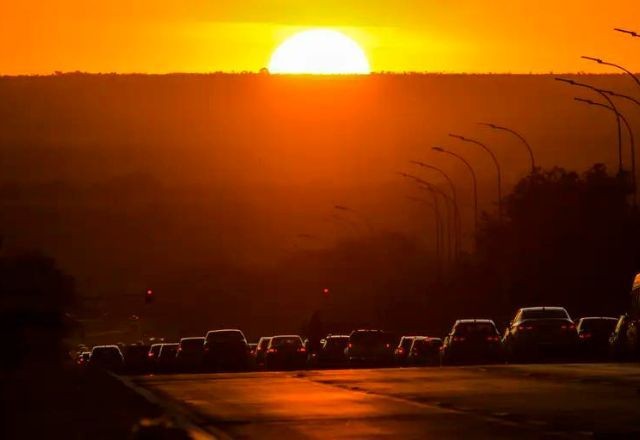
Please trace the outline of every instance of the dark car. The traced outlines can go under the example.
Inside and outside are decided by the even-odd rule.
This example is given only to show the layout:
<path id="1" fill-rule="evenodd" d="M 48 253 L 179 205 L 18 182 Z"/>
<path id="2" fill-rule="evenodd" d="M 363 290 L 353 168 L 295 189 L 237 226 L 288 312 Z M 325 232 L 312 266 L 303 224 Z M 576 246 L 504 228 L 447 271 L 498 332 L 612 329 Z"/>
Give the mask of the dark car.
<path id="1" fill-rule="evenodd" d="M 609 353 L 609 339 L 615 330 L 618 320 L 612 317 L 584 317 L 579 320 L 577 324 L 577 329 L 579 340 L 579 350 L 584 359 L 603 359 L 607 357 Z"/>
<path id="2" fill-rule="evenodd" d="M 393 355 L 394 349 L 398 342 L 394 335 L 380 330 L 355 330 L 350 335 L 348 345 L 345 353 L 350 365 L 355 366 L 361 365 L 366 366 L 388 366 L 393 364 Z"/>
<path id="3" fill-rule="evenodd" d="M 609 343 L 610 357 L 616 360 L 624 361 L 631 359 L 633 351 L 632 341 L 629 340 L 629 335 L 632 321 L 628 314 L 623 314 L 618 319 L 615 327 L 609 339 Z"/>
<path id="4" fill-rule="evenodd" d="M 347 360 L 345 353 L 349 340 L 349 335 L 329 335 L 321 341 L 321 345 L 316 355 L 316 359 L 315 359 L 317 366 L 322 368 L 341 367 L 346 366 Z"/>
<path id="5" fill-rule="evenodd" d="M 188 337 L 180 339 L 178 350 L 177 348 L 176 360 L 178 368 L 182 371 L 199 371 L 202 367 L 204 352 L 204 347 L 205 337 Z"/>
<path id="6" fill-rule="evenodd" d="M 76 364 L 80 367 L 86 367 L 88 364 L 90 358 L 91 352 L 87 351 L 83 351 L 83 352 L 78 353 L 75 359 Z"/>
<path id="7" fill-rule="evenodd" d="M 162 345 L 162 343 L 156 343 L 151 345 L 147 354 L 149 368 L 152 370 L 156 368 L 160 351 L 160 349 Z"/>
<path id="8" fill-rule="evenodd" d="M 124 361 L 122 353 L 120 349 L 117 345 L 100 345 L 92 348 L 87 367 L 104 369 L 116 372 L 122 371 L 124 365 Z"/>
<path id="9" fill-rule="evenodd" d="M 280 335 L 271 337 L 267 350 L 265 361 L 265 367 L 270 370 L 283 369 L 300 369 L 306 367 L 307 355 L 307 350 L 304 346 L 303 340 L 297 335 Z"/>
<path id="10" fill-rule="evenodd" d="M 462 319 L 455 322 L 450 332 L 444 339 L 441 350 L 441 361 L 443 365 L 447 365 L 467 363 L 492 363 L 499 362 L 502 358 L 502 346 L 499 333 L 495 324 L 491 319 Z"/>
<path id="11" fill-rule="evenodd" d="M 256 368 L 260 369 L 265 367 L 266 355 L 271 337 L 261 337 L 258 342 L 253 356 L 254 358 L 254 364 Z"/>
<path id="12" fill-rule="evenodd" d="M 575 356 L 578 342 L 578 336 L 576 326 L 565 309 L 561 307 L 531 307 L 519 309 L 514 318 L 508 325 L 503 338 L 503 342 L 509 361 L 519 361 L 539 359 L 548 356 L 565 358 Z"/>
<path id="13" fill-rule="evenodd" d="M 217 371 L 240 370 L 246 370 L 249 364 L 249 347 L 246 339 L 242 331 L 235 329 L 225 329 L 221 330 L 214 330 L 207 332 L 204 345 L 204 355 L 203 359 L 205 367 L 209 370 Z"/>
<path id="14" fill-rule="evenodd" d="M 416 336 L 402 336 L 397 347 L 395 348 L 394 353 L 394 357 L 397 364 L 401 366 L 406 366 L 408 357 L 411 347 L 411 346 L 416 338 Z"/>
<path id="15" fill-rule="evenodd" d="M 437 365 L 440 360 L 440 350 L 443 343 L 440 338 L 426 337 L 415 337 L 412 343 L 407 359 L 407 364 L 414 366 Z"/>
<path id="16" fill-rule="evenodd" d="M 174 372 L 177 366 L 176 359 L 177 352 L 179 345 L 178 343 L 165 343 L 161 344 L 156 365 L 157 370 L 160 372 Z"/>
<path id="17" fill-rule="evenodd" d="M 127 345 L 122 348 L 122 351 L 124 359 L 124 365 L 125 371 L 129 374 L 144 374 L 149 370 L 150 366 L 148 355 L 150 348 L 149 346 L 141 344 L 134 344 L 132 345 Z"/>

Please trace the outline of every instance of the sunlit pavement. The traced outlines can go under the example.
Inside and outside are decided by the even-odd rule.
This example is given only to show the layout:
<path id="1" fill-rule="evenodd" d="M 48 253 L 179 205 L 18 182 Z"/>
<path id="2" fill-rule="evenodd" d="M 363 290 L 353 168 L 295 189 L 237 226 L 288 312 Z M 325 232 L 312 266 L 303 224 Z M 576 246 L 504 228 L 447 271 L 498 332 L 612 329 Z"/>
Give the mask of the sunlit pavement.
<path id="1" fill-rule="evenodd" d="M 584 364 L 532 365 L 317 371 L 155 376 L 137 377 L 135 381 L 159 395 L 181 403 L 190 409 L 204 427 L 232 438 L 387 438 L 391 439 L 430 438 L 524 438 L 559 437 L 568 438 L 602 436 L 640 438 L 640 365 Z"/>

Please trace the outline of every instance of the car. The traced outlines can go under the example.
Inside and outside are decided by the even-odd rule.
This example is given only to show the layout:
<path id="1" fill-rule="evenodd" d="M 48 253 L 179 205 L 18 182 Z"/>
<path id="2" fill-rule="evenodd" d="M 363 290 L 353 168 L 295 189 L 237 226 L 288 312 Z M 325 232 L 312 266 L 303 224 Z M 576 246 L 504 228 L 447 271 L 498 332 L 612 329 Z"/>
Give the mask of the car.
<path id="1" fill-rule="evenodd" d="M 148 355 L 150 348 L 149 346 L 142 344 L 133 344 L 129 345 L 125 345 L 122 349 L 124 360 L 124 368 L 127 373 L 132 374 L 144 374 L 149 370 L 150 366 Z"/>
<path id="2" fill-rule="evenodd" d="M 265 363 L 266 355 L 269 344 L 271 337 L 261 337 L 258 342 L 254 354 L 254 362 L 255 368 L 260 369 L 265 367 Z"/>
<path id="3" fill-rule="evenodd" d="M 179 345 L 178 343 L 162 343 L 160 347 L 158 356 L 156 366 L 157 371 L 162 372 L 174 372 L 177 366 L 176 359 L 177 352 Z"/>
<path id="4" fill-rule="evenodd" d="M 89 361 L 91 353 L 90 351 L 84 351 L 79 353 L 78 353 L 75 359 L 76 364 L 80 367 L 86 367 Z"/>
<path id="5" fill-rule="evenodd" d="M 154 370 L 157 366 L 158 359 L 162 343 L 155 343 L 151 345 L 147 354 L 149 368 Z"/>
<path id="6" fill-rule="evenodd" d="M 451 330 L 444 340 L 440 351 L 441 363 L 444 365 L 448 365 L 468 363 L 494 363 L 502 361 L 502 346 L 499 332 L 493 320 L 487 319 L 460 319 L 455 322 Z"/>
<path id="7" fill-rule="evenodd" d="M 417 366 L 436 365 L 440 362 L 440 349 L 443 343 L 442 339 L 433 337 L 415 337 L 411 345 L 407 359 L 407 365 Z"/>
<path id="8" fill-rule="evenodd" d="M 393 364 L 393 355 L 394 349 L 398 342 L 394 335 L 380 330 L 359 329 L 352 332 L 349 337 L 349 341 L 345 353 L 348 361 L 351 366 L 389 366 Z"/>
<path id="9" fill-rule="evenodd" d="M 508 324 L 503 337 L 503 342 L 509 362 L 535 360 L 549 356 L 565 358 L 570 358 L 575 355 L 578 343 L 578 334 L 575 324 L 564 307 L 528 307 L 519 309 L 512 321 Z"/>
<path id="10" fill-rule="evenodd" d="M 205 337 L 187 337 L 180 339 L 176 357 L 176 362 L 181 371 L 199 371 L 202 367 L 204 352 L 204 347 Z"/>
<path id="11" fill-rule="evenodd" d="M 344 367 L 347 363 L 347 359 L 345 355 L 345 351 L 348 345 L 349 339 L 349 335 L 329 335 L 321 341 L 320 349 L 315 354 L 315 363 L 319 368 Z"/>
<path id="12" fill-rule="evenodd" d="M 88 363 L 88 367 L 95 369 L 100 369 L 109 370 L 114 372 L 118 372 L 122 371 L 124 364 L 124 359 L 120 348 L 116 345 L 99 345 L 92 348 Z"/>
<path id="13" fill-rule="evenodd" d="M 269 370 L 294 369 L 301 369 L 305 367 L 307 359 L 307 350 L 304 346 L 302 338 L 298 335 L 279 335 L 271 337 L 267 350 L 265 360 L 265 367 Z"/>
<path id="14" fill-rule="evenodd" d="M 609 353 L 611 358 L 615 360 L 622 361 L 630 360 L 632 356 L 633 352 L 632 344 L 629 340 L 628 336 L 632 321 L 628 314 L 623 314 L 618 319 L 615 327 L 609 339 Z"/>
<path id="15" fill-rule="evenodd" d="M 406 366 L 409 353 L 410 352 L 411 346 L 416 338 L 416 336 L 402 336 L 397 347 L 395 348 L 394 353 L 395 362 L 401 366 Z"/>
<path id="16" fill-rule="evenodd" d="M 577 326 L 577 330 L 579 341 L 579 352 L 582 357 L 586 359 L 605 359 L 609 354 L 609 339 L 615 330 L 618 320 L 612 317 L 584 317 L 578 320 Z"/>
<path id="17" fill-rule="evenodd" d="M 256 343 L 248 343 L 249 351 L 250 356 L 254 356 L 255 355 L 255 351 L 257 347 L 258 344 Z"/>
<path id="18" fill-rule="evenodd" d="M 208 370 L 218 371 L 241 370 L 246 370 L 249 365 L 249 347 L 243 332 L 237 329 L 222 329 L 208 331 L 205 337 L 203 362 L 205 366 Z"/>

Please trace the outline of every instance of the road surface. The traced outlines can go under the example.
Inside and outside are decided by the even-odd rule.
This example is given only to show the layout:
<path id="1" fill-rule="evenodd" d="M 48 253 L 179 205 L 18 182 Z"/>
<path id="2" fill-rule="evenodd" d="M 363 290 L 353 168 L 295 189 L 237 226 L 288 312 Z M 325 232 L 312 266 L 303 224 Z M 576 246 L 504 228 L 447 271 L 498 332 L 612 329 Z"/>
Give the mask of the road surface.
<path id="1" fill-rule="evenodd" d="M 300 439 L 358 438 L 410 439 L 451 438 L 610 438 L 640 438 L 640 365 L 586 364 L 564 365 L 513 365 L 430 368 L 382 369 L 152 376 L 134 378 L 135 382 L 160 397 L 178 403 L 197 418 L 199 425 L 221 437 L 248 439 Z"/>

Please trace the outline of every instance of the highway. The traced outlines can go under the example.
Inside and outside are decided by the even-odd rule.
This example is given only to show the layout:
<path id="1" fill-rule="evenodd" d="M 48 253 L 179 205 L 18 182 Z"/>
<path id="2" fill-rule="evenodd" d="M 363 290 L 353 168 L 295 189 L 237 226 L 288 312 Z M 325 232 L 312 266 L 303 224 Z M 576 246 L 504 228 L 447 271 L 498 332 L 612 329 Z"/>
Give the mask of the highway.
<path id="1" fill-rule="evenodd" d="M 463 438 L 640 438 L 640 365 L 624 364 L 540 364 L 455 367 L 340 370 L 149 376 L 132 378 L 135 382 L 161 398 L 187 409 L 201 427 L 220 438 L 263 439 L 350 439 L 371 438 L 394 439 Z"/>

